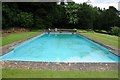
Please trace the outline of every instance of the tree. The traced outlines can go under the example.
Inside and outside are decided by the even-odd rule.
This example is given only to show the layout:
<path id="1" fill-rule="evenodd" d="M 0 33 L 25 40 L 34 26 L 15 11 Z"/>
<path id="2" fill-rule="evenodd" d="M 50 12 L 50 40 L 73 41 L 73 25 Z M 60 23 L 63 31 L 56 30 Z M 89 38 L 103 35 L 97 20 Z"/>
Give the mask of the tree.
<path id="1" fill-rule="evenodd" d="M 95 15 L 95 17 L 93 25 L 95 31 L 96 30 L 101 30 L 102 29 L 101 26 L 102 26 L 101 19 L 102 18 L 101 15 L 103 11 L 101 11 L 103 10 L 98 7 L 95 7 L 94 9 L 95 13 L 94 17 Z"/>
<path id="2" fill-rule="evenodd" d="M 19 20 L 17 20 L 19 23 L 18 22 L 19 26 L 24 27 L 29 27 L 27 28 L 32 27 L 33 23 L 33 17 L 32 13 L 23 12 L 19 12 L 21 13 L 17 14 L 17 19 Z"/>
<path id="3" fill-rule="evenodd" d="M 109 31 L 111 30 L 111 27 L 116 26 L 117 26 L 118 18 L 117 12 L 116 8 L 115 8 L 112 6 L 110 6 L 109 9 L 103 11 L 101 15 L 101 16 L 100 20 L 101 18 L 102 29 Z"/>
<path id="4" fill-rule="evenodd" d="M 78 22 L 78 17 L 77 13 L 79 8 L 79 4 L 71 3 L 70 2 L 66 8 L 66 12 L 68 21 L 70 24 L 77 24 Z"/>
<path id="5" fill-rule="evenodd" d="M 89 29 L 95 30 L 96 29 L 101 30 L 105 30 L 110 31 L 113 26 L 115 26 L 120 27 L 120 18 L 118 15 L 118 10 L 112 6 L 109 7 L 109 9 L 105 9 L 103 10 L 98 7 L 94 7 L 85 3 L 81 4 L 77 4 L 73 2 L 68 3 L 68 5 L 65 5 L 63 2 L 59 5 L 58 6 L 56 2 L 40 2 L 36 3 L 32 2 L 18 2 L 20 3 L 15 2 L 11 3 L 7 2 L 8 3 L 4 2 L 2 4 L 2 23 L 3 29 L 14 27 L 18 27 L 33 28 L 45 29 L 50 28 L 56 28 L 54 27 L 61 28 L 68 28 Z"/>
<path id="6" fill-rule="evenodd" d="M 12 26 L 13 28 L 13 26 L 17 26 L 17 12 L 18 14 L 19 10 L 17 10 L 17 5 L 15 4 L 14 3 L 11 7 L 9 3 L 3 3 L 2 6 L 2 24 L 3 28 L 2 26 L 3 29 L 8 28 Z"/>
<path id="7" fill-rule="evenodd" d="M 92 29 L 93 27 L 93 25 L 94 15 L 92 6 L 86 4 L 86 3 L 82 3 L 84 4 L 81 4 L 78 12 L 79 24 L 81 27 L 81 28 L 86 29 Z"/>

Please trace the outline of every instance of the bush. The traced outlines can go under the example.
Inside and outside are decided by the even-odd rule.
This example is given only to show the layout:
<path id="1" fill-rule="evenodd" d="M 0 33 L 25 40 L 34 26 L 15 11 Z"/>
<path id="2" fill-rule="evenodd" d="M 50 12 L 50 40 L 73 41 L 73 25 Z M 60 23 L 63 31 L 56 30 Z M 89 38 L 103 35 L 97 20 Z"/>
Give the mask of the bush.
<path id="1" fill-rule="evenodd" d="M 39 29 L 45 29 L 46 27 L 46 25 L 45 20 L 38 16 L 35 16 L 35 27 Z"/>
<path id="2" fill-rule="evenodd" d="M 111 31 L 113 35 L 120 36 L 120 28 L 115 26 L 116 27 L 112 27 Z"/>
<path id="3" fill-rule="evenodd" d="M 17 18 L 17 12 L 20 11 L 13 8 L 10 8 L 8 5 L 2 4 L 2 27 L 3 29 L 7 29 L 11 27 L 15 27 L 16 26 Z"/>
<path id="4" fill-rule="evenodd" d="M 33 17 L 32 13 L 23 12 L 19 12 L 21 13 L 17 14 L 18 20 L 18 24 L 22 27 L 31 27 L 33 24 Z"/>
<path id="5" fill-rule="evenodd" d="M 40 17 L 41 16 L 36 16 L 35 19 L 35 27 L 41 29 L 51 28 L 52 24 L 52 22 Z"/>

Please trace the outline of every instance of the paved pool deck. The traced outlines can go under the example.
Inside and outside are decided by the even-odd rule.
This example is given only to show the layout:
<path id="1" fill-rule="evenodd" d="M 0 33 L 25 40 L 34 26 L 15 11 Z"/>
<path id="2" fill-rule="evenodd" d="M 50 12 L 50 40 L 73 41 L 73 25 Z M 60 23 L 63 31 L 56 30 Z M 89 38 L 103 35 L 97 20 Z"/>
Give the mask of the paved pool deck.
<path id="1" fill-rule="evenodd" d="M 79 70 L 94 71 L 103 71 L 112 70 L 116 70 L 120 69 L 117 67 L 120 67 L 119 65 L 120 63 L 104 63 L 100 62 L 102 63 L 97 62 L 89 63 L 83 63 L 85 62 L 81 63 L 66 63 L 58 62 L 60 63 L 56 62 L 38 62 L 22 61 L 6 61 L 2 60 L 4 61 L 0 61 L 1 66 L 2 64 L 1 68 L 6 68 L 21 69 L 31 69 L 35 70 L 33 69 L 38 70 Z M 14 49 L 14 47 L 18 45 L 23 43 L 24 42 L 33 38 L 41 34 L 43 33 L 41 33 L 37 35 L 32 37 L 28 38 L 27 39 L 12 43 L 13 44 L 10 44 L 0 47 L 1 50 L 2 48 L 2 52 L 1 55 L 3 55 L 10 51 L 10 50 Z M 119 56 L 118 52 L 117 54 L 118 50 L 111 47 L 109 48 L 109 46 L 101 42 L 99 42 L 95 40 L 89 38 L 83 35 L 81 35 L 97 43 L 106 47 L 114 51 L 117 51 L 115 52 L 114 53 L 114 54 Z M 80 35 L 82 34 L 76 33 Z"/>
<path id="2" fill-rule="evenodd" d="M 84 71 L 82 70 L 87 71 L 107 71 L 111 70 L 109 71 L 113 70 L 118 71 L 118 65 L 120 64 L 116 63 L 65 63 L 59 62 L 61 63 L 55 62 L 37 62 L 23 61 L 1 61 L 2 68 L 6 68 L 17 69 L 25 69 L 40 70 L 58 70 L 62 71 L 64 70 L 68 71 L 72 70 L 77 71 Z"/>

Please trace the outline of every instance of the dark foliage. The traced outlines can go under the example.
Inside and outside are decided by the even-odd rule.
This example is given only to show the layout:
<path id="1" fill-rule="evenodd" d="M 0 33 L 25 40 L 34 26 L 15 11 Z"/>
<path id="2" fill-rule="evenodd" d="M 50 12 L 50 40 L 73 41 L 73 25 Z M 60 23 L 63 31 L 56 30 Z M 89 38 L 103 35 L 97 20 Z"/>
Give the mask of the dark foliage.
<path id="1" fill-rule="evenodd" d="M 54 27 L 61 28 L 71 28 L 84 29 L 101 30 L 111 31 L 112 27 L 115 26 L 120 27 L 120 18 L 118 14 L 118 10 L 112 6 L 109 7 L 109 9 L 105 9 L 103 10 L 97 7 L 92 7 L 92 6 L 85 3 L 81 4 L 77 4 L 73 2 L 69 3 L 67 4 L 69 5 L 65 5 L 62 3 L 61 5 L 57 5 L 57 3 L 53 2 L 36 2 L 38 3 L 32 2 L 18 2 L 20 3 L 15 2 L 9 3 L 11 2 L 3 2 L 2 5 L 2 25 L 3 27 L 1 28 L 5 29 L 13 27 L 23 27 L 30 28 L 39 29 L 56 28 Z"/>

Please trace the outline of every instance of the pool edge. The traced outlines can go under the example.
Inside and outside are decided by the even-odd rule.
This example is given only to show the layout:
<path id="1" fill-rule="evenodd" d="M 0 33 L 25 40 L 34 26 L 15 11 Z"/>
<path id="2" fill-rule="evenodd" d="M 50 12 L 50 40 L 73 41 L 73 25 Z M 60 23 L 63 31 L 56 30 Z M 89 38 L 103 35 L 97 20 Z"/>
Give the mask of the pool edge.
<path id="1" fill-rule="evenodd" d="M 89 40 L 90 40 L 106 48 L 112 53 L 120 57 L 120 53 L 119 55 L 120 49 L 118 47 L 118 49 L 104 43 L 97 40 L 91 38 L 79 33 L 75 33 L 86 38 Z"/>
<path id="2" fill-rule="evenodd" d="M 1 56 L 8 53 L 9 52 L 15 48 L 15 47 L 25 43 L 26 42 L 35 38 L 43 34 L 44 34 L 44 32 L 40 32 L 39 34 L 32 36 L 22 40 L 15 42 L 12 43 L 4 46 L 1 46 L 0 48 L 2 51 L 1 52 L 3 53 L 0 53 L 0 57 Z"/>
<path id="3" fill-rule="evenodd" d="M 97 63 L 98 62 L 94 63 L 96 62 L 92 63 L 83 63 L 85 62 L 81 63 L 76 63 L 72 62 L 74 63 L 70 63 L 58 62 L 60 63 L 56 62 L 38 62 L 24 61 L 0 61 L 1 65 L 2 63 L 2 68 L 18 69 L 24 69 L 39 70 L 65 70 L 69 71 L 73 70 L 84 71 L 108 71 L 112 70 L 110 71 L 114 70 L 118 71 L 119 67 L 118 69 L 118 66 L 120 63 L 99 63 L 101 62 Z"/>

